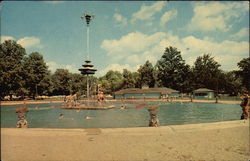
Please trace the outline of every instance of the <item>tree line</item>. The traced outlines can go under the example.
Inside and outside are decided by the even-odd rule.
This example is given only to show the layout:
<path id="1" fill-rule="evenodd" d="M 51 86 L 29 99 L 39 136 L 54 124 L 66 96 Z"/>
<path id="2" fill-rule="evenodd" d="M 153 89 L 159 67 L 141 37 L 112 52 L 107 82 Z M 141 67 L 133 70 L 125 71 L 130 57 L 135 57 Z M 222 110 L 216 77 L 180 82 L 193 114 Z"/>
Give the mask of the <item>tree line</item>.
<path id="1" fill-rule="evenodd" d="M 165 87 L 174 89 L 184 93 L 189 93 L 198 88 L 208 88 L 217 91 L 220 93 L 226 93 L 232 95 L 237 95 L 244 90 L 250 91 L 250 71 L 250 58 L 243 58 L 240 62 L 236 63 L 240 70 L 228 71 L 223 71 L 220 67 L 221 65 L 215 61 L 211 54 L 204 54 L 196 59 L 193 66 L 186 64 L 184 59 L 182 58 L 181 53 L 177 48 L 170 46 L 165 49 L 163 54 L 154 66 L 150 61 L 146 61 L 135 73 L 125 69 L 121 72 L 113 70 L 108 71 L 104 76 L 98 78 L 94 76 L 90 76 L 90 87 L 92 94 L 95 94 L 97 90 L 104 92 L 106 94 L 112 94 L 116 91 L 127 88 L 140 88 L 144 86 L 152 87 Z M 86 77 L 80 74 L 72 73 L 65 69 L 57 69 L 53 74 L 49 70 L 41 54 L 37 52 L 33 52 L 28 55 L 23 47 L 12 40 L 4 41 L 0 46 L 0 98 L 2 99 L 6 96 L 10 96 L 11 99 L 13 95 L 20 97 L 21 99 L 27 96 L 32 98 L 43 95 L 47 96 L 77 94 L 82 95 L 86 94 Z"/>

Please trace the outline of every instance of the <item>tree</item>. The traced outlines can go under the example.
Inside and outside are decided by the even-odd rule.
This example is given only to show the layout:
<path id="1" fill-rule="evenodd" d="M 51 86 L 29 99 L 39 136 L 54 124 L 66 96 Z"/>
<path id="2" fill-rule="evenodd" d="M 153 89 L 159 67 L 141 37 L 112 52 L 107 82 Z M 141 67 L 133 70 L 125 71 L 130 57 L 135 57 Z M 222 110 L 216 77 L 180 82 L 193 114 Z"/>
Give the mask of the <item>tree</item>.
<path id="1" fill-rule="evenodd" d="M 139 74 L 138 72 L 132 72 L 132 77 L 134 81 L 134 87 L 137 88 L 141 88 L 141 86 Z"/>
<path id="2" fill-rule="evenodd" d="M 38 85 L 37 90 L 38 94 L 42 95 L 46 95 L 47 96 L 52 94 L 53 90 L 52 75 L 50 73 L 49 71 L 49 73 L 45 75 L 44 79 L 42 79 Z"/>
<path id="3" fill-rule="evenodd" d="M 175 89 L 181 91 L 183 91 L 184 87 L 187 83 L 187 78 L 189 77 L 190 69 L 188 65 L 186 65 L 184 60 L 182 59 L 181 52 L 177 50 L 178 49 L 170 46 L 165 49 L 165 51 L 160 60 L 159 59 L 156 65 L 158 69 L 158 78 L 162 84 L 163 86 Z"/>
<path id="4" fill-rule="evenodd" d="M 79 74 L 73 73 L 75 74 L 71 74 L 70 89 L 70 93 L 79 93 L 77 94 L 82 95 L 84 94 L 84 90 L 85 92 L 87 87 L 86 77 L 80 74 Z"/>
<path id="5" fill-rule="evenodd" d="M 154 87 L 155 85 L 154 69 L 153 65 L 148 61 L 146 61 L 146 63 L 138 69 L 139 77 L 139 83 L 141 88 L 144 85 L 146 85 L 150 87 Z"/>
<path id="6" fill-rule="evenodd" d="M 123 79 L 122 88 L 135 88 L 137 83 L 136 74 L 134 74 L 130 71 L 126 69 L 123 69 L 123 71 L 122 76 L 123 74 Z"/>
<path id="7" fill-rule="evenodd" d="M 191 69 L 189 65 L 185 64 L 183 64 L 183 65 L 179 70 L 179 76 L 177 78 L 177 87 L 178 85 L 177 89 L 183 93 L 188 93 L 192 92 L 194 88 L 193 89 L 192 74 Z"/>
<path id="8" fill-rule="evenodd" d="M 153 74 L 153 78 L 154 76 L 155 83 L 154 87 L 158 88 L 159 87 L 163 87 L 162 81 L 163 80 L 159 79 L 159 77 L 158 77 L 160 72 L 159 71 L 158 66 L 157 68 L 157 63 L 154 67 Z"/>
<path id="9" fill-rule="evenodd" d="M 89 81 L 90 95 L 94 95 L 97 94 L 97 88 L 98 82 L 97 84 L 98 80 L 95 76 L 91 75 L 90 77 L 89 75 Z"/>
<path id="10" fill-rule="evenodd" d="M 236 71 L 237 76 L 241 78 L 242 85 L 250 92 L 250 57 L 246 58 L 244 58 L 239 62 L 237 64 L 240 69 L 239 71 Z"/>
<path id="11" fill-rule="evenodd" d="M 111 94 L 111 86 L 109 81 L 103 78 L 99 78 L 98 83 L 99 87 L 98 85 L 99 91 L 106 93 L 104 94 Z"/>
<path id="12" fill-rule="evenodd" d="M 109 93 L 110 94 L 120 89 L 123 81 L 123 78 L 121 73 L 117 71 L 116 71 L 111 70 L 107 72 L 104 76 L 100 78 L 98 82 L 101 85 L 101 89 L 99 89 L 105 93 Z"/>
<path id="13" fill-rule="evenodd" d="M 210 89 L 217 90 L 219 76 L 221 72 L 219 69 L 219 68 L 221 65 L 213 59 L 215 58 L 210 56 L 212 55 L 210 54 L 204 54 L 203 56 L 199 56 L 196 60 L 194 64 L 193 71 L 193 80 L 195 83 L 195 87 L 197 88 L 201 88 L 201 87 Z"/>
<path id="14" fill-rule="evenodd" d="M 53 95 L 69 95 L 70 93 L 71 85 L 70 87 L 71 81 L 70 83 L 71 79 L 71 73 L 66 69 L 57 69 L 53 75 L 52 76 L 53 91 Z"/>
<path id="15" fill-rule="evenodd" d="M 24 81 L 22 77 L 23 73 L 23 69 L 22 62 L 23 64 L 23 59 L 26 53 L 25 49 L 14 41 L 10 40 L 9 40 L 7 41 L 6 41 L 0 45 L 0 75 L 1 75 L 0 79 L 0 83 L 1 89 L 0 96 L 1 100 L 2 98 L 7 95 L 11 95 L 10 96 L 11 99 L 13 94 L 19 95 L 17 94 L 21 94 L 26 91 L 23 87 L 24 83 Z"/>
<path id="16" fill-rule="evenodd" d="M 219 93 L 224 93 L 228 94 L 232 96 L 235 96 L 239 94 L 242 89 L 241 84 L 241 82 L 239 78 L 238 79 L 234 71 L 229 72 L 225 72 L 221 71 L 221 73 L 220 73 L 218 82 L 219 88 L 218 86 Z"/>
<path id="17" fill-rule="evenodd" d="M 29 55 L 29 56 L 24 58 L 24 68 L 25 74 L 24 72 L 25 80 L 25 86 L 28 91 L 29 91 L 29 95 L 35 98 L 36 95 L 40 95 L 48 93 L 49 92 L 44 92 L 49 89 L 49 86 L 51 83 L 49 79 L 49 72 L 48 67 L 47 67 L 42 55 L 37 52 L 34 52 Z"/>

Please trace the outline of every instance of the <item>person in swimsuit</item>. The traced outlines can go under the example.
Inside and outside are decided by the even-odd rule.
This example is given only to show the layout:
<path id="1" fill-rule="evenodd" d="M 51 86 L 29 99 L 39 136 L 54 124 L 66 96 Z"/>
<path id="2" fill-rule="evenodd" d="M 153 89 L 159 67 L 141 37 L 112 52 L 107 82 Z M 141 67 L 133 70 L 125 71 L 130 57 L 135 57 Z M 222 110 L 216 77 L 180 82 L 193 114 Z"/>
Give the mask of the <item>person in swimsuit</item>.
<path id="1" fill-rule="evenodd" d="M 242 99 L 240 106 L 242 107 L 242 113 L 241 117 L 242 121 L 244 118 L 245 120 L 249 119 L 249 115 L 250 103 L 250 97 L 248 92 L 246 91 L 242 94 L 244 95 L 240 98 Z"/>

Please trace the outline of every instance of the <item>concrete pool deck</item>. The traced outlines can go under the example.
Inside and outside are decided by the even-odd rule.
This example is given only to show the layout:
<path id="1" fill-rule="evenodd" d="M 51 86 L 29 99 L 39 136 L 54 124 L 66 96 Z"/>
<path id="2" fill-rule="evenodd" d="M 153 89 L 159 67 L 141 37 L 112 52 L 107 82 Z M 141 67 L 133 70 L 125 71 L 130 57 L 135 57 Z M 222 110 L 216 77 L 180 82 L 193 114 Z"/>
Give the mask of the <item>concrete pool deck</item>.
<path id="1" fill-rule="evenodd" d="M 118 161 L 154 161 L 183 160 L 195 160 L 199 161 L 210 160 L 228 160 L 247 161 L 250 159 L 249 130 L 249 121 L 237 120 L 239 121 L 233 121 L 195 124 L 166 126 L 158 127 L 124 128 L 92 129 L 59 129 L 31 128 L 27 129 L 5 128 L 1 128 L 1 160 L 6 161 L 16 160 L 21 161 L 43 161 L 48 160 L 52 161 L 56 160 L 79 161 L 109 161 L 113 160 Z"/>

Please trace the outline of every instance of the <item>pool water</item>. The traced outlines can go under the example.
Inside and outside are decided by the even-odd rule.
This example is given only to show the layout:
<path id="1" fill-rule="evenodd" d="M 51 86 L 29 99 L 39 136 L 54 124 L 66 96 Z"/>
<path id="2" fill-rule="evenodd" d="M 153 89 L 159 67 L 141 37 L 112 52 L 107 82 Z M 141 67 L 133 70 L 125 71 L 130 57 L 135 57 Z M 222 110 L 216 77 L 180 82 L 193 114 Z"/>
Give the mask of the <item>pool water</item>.
<path id="1" fill-rule="evenodd" d="M 30 128 L 107 128 L 130 127 L 147 127 L 149 122 L 149 115 L 148 108 L 141 108 L 137 109 L 133 108 L 123 109 L 118 108 L 106 110 L 81 110 L 78 113 L 77 110 L 56 108 L 51 108 L 53 107 L 61 105 L 53 103 L 54 104 L 36 104 L 26 105 L 29 107 L 29 111 L 27 114 L 27 119 Z M 161 126 L 168 125 L 175 125 L 186 124 L 201 123 L 236 120 L 239 120 L 241 115 L 241 109 L 239 105 L 232 104 L 200 103 L 163 103 L 159 103 L 159 109 L 158 116 Z M 15 127 L 18 120 L 15 109 L 22 105 L 15 105 L 13 106 L 1 106 L 1 127 L 8 128 Z M 64 114 L 64 119 L 59 119 L 60 114 Z M 34 109 L 38 106 L 39 110 Z M 87 116 L 90 119 L 86 119 Z"/>

